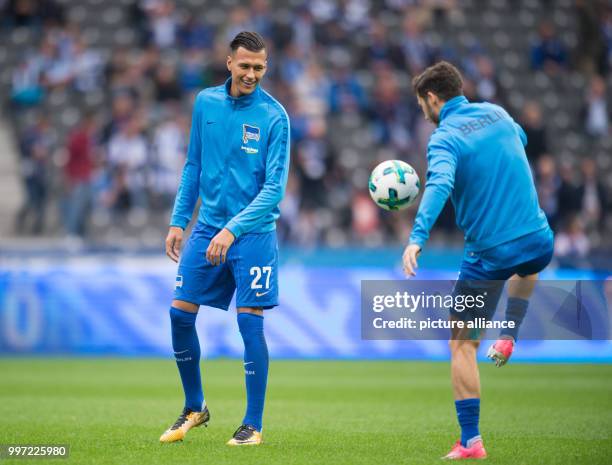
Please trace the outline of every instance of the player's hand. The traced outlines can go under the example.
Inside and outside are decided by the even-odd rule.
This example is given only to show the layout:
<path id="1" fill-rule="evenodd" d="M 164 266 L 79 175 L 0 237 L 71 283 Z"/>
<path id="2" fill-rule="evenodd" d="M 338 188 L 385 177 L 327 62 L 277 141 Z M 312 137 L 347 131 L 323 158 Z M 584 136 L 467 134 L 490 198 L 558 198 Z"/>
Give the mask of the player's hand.
<path id="1" fill-rule="evenodd" d="M 170 227 L 165 243 L 166 247 L 166 252 L 167 256 L 175 262 L 178 262 L 182 243 L 183 239 L 183 230 L 179 227 Z"/>
<path id="2" fill-rule="evenodd" d="M 405 274 L 409 277 L 416 276 L 416 270 L 418 267 L 417 258 L 421 251 L 421 246 L 414 244 L 409 244 L 405 249 L 403 256 L 403 267 Z"/>
<path id="3" fill-rule="evenodd" d="M 224 228 L 211 240 L 206 252 L 206 258 L 214 267 L 221 263 L 225 263 L 228 250 L 235 240 L 235 237 L 228 229 Z"/>

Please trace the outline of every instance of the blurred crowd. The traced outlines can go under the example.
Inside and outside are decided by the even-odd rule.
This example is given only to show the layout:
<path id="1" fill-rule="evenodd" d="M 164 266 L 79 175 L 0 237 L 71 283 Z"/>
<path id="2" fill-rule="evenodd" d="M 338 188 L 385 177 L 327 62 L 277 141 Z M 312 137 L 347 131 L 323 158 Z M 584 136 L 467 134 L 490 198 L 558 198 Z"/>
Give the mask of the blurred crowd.
<path id="1" fill-rule="evenodd" d="M 201 88 L 222 83 L 228 77 L 225 62 L 231 38 L 242 30 L 257 30 L 267 39 L 270 67 L 262 85 L 285 105 L 292 121 L 292 165 L 279 228 L 283 240 L 300 246 L 398 243 L 406 240 L 414 210 L 404 214 L 386 214 L 370 201 L 364 176 L 376 163 L 389 158 L 404 158 L 424 176 L 426 142 L 433 127 L 423 119 L 409 88 L 411 77 L 441 58 L 457 63 L 465 74 L 465 95 L 472 101 L 508 102 L 492 57 L 477 41 L 461 52 L 431 32 L 463 13 L 454 0 L 312 0 L 278 13 L 267 0 L 255 0 L 231 7 L 220 26 L 182 9 L 172 0 L 136 0 L 129 8 L 129 26 L 137 33 L 134 46 L 103 50 L 86 40 L 78 26 L 67 19 L 66 4 L 50 0 L 1 0 L 5 28 L 31 28 L 37 32 L 37 47 L 24 52 L 20 64 L 12 71 L 11 109 L 17 113 L 41 108 L 34 123 L 18 129 L 26 198 L 15 226 L 20 233 L 50 234 L 49 208 L 57 208 L 63 233 L 88 238 L 97 226 L 108 223 L 142 225 L 152 217 L 168 219 L 184 160 L 193 98 Z M 542 106 L 530 100 L 516 117 L 529 137 L 528 151 L 543 208 L 557 232 L 558 254 L 584 256 L 605 231 L 610 199 L 595 163 L 587 157 L 577 165 L 564 164 L 551 151 Z M 553 75 L 580 68 L 588 80 L 581 117 L 584 132 L 594 138 L 610 136 L 611 109 L 605 78 L 612 63 L 612 8 L 604 2 L 576 1 L 582 54 L 578 61 L 548 20 L 540 24 L 536 41 L 524 57 L 534 69 Z M 47 98 L 59 89 L 78 96 L 103 95 L 103 104 L 89 107 L 64 135 L 54 130 L 53 115 L 42 111 Z M 434 236 L 450 241 L 459 241 L 450 206 L 446 206 Z M 344 129 L 352 128 L 350 144 L 373 147 L 354 159 Z M 392 31 L 385 18 L 396 17 L 399 28 Z"/>

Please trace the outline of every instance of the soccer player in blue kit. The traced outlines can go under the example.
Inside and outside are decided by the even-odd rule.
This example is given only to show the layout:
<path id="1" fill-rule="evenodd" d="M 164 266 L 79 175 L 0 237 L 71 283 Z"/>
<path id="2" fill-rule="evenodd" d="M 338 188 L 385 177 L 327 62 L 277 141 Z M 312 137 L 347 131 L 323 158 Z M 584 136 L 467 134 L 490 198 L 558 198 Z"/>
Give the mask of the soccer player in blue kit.
<path id="1" fill-rule="evenodd" d="M 185 396 L 184 408 L 178 419 L 160 438 L 161 442 L 181 441 L 190 429 L 208 423 L 210 415 L 204 398 L 200 373 L 200 347 L 195 325 L 200 304 L 227 310 L 235 290 L 238 327 L 244 343 L 244 363 L 247 405 L 245 417 L 227 445 L 256 445 L 262 442 L 262 420 L 268 373 L 268 353 L 263 326 L 263 310 L 278 306 L 278 252 L 275 223 L 279 215 L 279 204 L 284 194 L 289 168 L 289 119 L 283 107 L 258 85 L 266 72 L 267 52 L 262 37 L 255 32 L 240 32 L 231 43 L 226 65 L 232 76 L 223 85 L 206 89 L 199 93 L 194 104 L 188 153 L 176 199 L 166 242 L 166 253 L 172 259 L 179 262 L 174 295 L 170 311 L 172 344 Z M 191 219 L 198 197 L 202 199 L 197 222 L 182 253 L 183 232 Z"/>
<path id="2" fill-rule="evenodd" d="M 427 241 L 431 229 L 449 196 L 454 206 L 458 225 L 465 235 L 465 251 L 454 293 L 458 295 L 486 295 L 483 311 L 451 311 L 451 321 L 479 318 L 491 319 L 501 295 L 505 282 L 509 279 L 506 321 L 514 323 L 514 328 L 503 329 L 497 342 L 489 349 L 488 355 L 499 367 L 507 362 L 511 354 L 538 275 L 550 262 L 553 250 L 553 235 L 543 211 L 539 207 L 537 195 L 524 148 L 527 142 L 524 130 L 499 106 L 488 103 L 469 103 L 462 93 L 462 77 L 454 66 L 446 62 L 438 62 L 413 79 L 413 89 L 425 117 L 438 126 L 429 140 L 427 152 L 428 167 L 425 190 L 403 258 L 404 270 L 408 276 L 415 276 L 418 256 Z M 451 335 L 451 375 L 458 421 L 461 428 L 461 438 L 444 459 L 486 458 L 486 453 L 479 430 L 480 382 L 476 357 L 481 331 L 454 328 Z"/>

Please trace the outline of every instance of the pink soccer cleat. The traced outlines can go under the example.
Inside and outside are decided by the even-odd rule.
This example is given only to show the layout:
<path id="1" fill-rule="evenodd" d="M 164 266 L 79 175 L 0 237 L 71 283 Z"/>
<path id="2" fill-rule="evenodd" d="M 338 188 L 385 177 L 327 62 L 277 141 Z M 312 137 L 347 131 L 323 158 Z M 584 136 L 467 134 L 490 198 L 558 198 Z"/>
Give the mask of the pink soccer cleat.
<path id="1" fill-rule="evenodd" d="M 513 352 L 514 346 L 514 339 L 498 339 L 489 349 L 487 353 L 487 357 L 494 361 L 497 367 L 500 367 L 506 364 L 510 358 Z"/>
<path id="2" fill-rule="evenodd" d="M 475 459 L 485 459 L 487 456 L 486 450 L 484 448 L 483 443 L 481 439 L 476 439 L 478 440 L 473 441 L 469 447 L 462 446 L 460 441 L 457 441 L 451 450 L 447 455 L 441 458 L 448 460 Z"/>

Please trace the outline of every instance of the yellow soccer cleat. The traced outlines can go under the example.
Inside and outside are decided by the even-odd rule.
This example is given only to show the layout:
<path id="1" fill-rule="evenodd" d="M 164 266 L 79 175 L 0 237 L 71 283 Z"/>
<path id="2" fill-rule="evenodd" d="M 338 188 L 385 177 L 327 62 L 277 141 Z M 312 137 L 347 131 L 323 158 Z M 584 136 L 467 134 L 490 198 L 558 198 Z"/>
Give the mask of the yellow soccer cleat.
<path id="1" fill-rule="evenodd" d="M 251 425 L 241 425 L 236 431 L 231 439 L 227 443 L 227 445 L 234 446 L 257 445 L 262 444 L 263 440 L 262 433 L 258 431 Z"/>
<path id="2" fill-rule="evenodd" d="M 185 408 L 173 426 L 171 427 L 162 434 L 160 438 L 160 442 L 165 443 L 169 443 L 178 441 L 182 441 L 186 434 L 191 428 L 200 426 L 201 425 L 207 426 L 207 424 L 210 419 L 210 414 L 207 408 L 205 406 L 202 412 L 196 412 L 189 409 Z"/>

